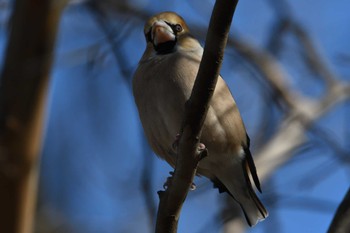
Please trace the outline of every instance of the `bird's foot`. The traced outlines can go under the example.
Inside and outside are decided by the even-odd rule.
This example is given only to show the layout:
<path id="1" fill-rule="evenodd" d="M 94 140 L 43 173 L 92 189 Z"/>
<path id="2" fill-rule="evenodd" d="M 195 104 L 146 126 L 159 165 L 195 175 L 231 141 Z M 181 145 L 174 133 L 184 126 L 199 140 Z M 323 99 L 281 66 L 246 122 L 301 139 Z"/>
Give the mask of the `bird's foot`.
<path id="1" fill-rule="evenodd" d="M 163 185 L 163 187 L 165 190 L 171 185 L 173 178 L 174 172 L 172 171 L 168 173 L 170 174 L 169 178 L 168 176 L 167 179 Z M 192 191 L 196 189 L 196 184 L 192 182 L 191 187 L 190 185 L 190 190 Z"/>
<path id="2" fill-rule="evenodd" d="M 198 151 L 199 156 L 199 160 L 201 160 L 207 156 L 208 154 L 208 150 L 204 144 L 203 143 L 199 143 L 199 145 L 197 149 Z M 181 136 L 181 134 L 177 134 L 175 137 L 175 141 L 173 142 L 172 147 L 174 150 L 178 150 L 177 149 L 179 145 L 179 141 Z"/>
<path id="3" fill-rule="evenodd" d="M 196 189 L 196 184 L 192 182 L 191 187 L 190 185 L 190 190 L 193 191 Z"/>
<path id="4" fill-rule="evenodd" d="M 203 143 L 199 143 L 199 145 L 197 149 L 198 151 L 199 157 L 199 161 L 203 159 L 207 156 L 208 156 L 208 150 L 204 144 Z"/>
<path id="5" fill-rule="evenodd" d="M 177 149 L 179 145 L 179 142 L 181 134 L 177 134 L 175 137 L 175 141 L 173 142 L 172 147 L 174 150 L 178 150 Z"/>
<path id="6" fill-rule="evenodd" d="M 170 185 L 172 182 L 173 177 L 174 173 L 175 172 L 170 171 L 172 172 L 169 172 L 170 176 L 168 177 L 167 178 L 164 184 L 163 183 L 163 188 L 166 190 Z"/>

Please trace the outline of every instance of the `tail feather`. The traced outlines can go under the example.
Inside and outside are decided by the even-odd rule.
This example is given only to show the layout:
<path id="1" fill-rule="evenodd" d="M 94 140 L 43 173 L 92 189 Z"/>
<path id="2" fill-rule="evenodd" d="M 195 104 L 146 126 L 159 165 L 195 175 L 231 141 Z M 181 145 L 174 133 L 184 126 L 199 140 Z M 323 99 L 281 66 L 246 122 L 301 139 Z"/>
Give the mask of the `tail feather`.
<path id="1" fill-rule="evenodd" d="M 247 139 L 247 144 L 244 148 L 245 158 L 247 162 L 248 163 L 246 163 L 248 167 L 254 181 L 256 187 L 259 191 L 260 193 L 262 192 L 261 189 L 260 182 L 257 173 L 256 167 L 253 159 L 249 148 L 250 146 L 250 139 L 248 135 L 246 135 Z M 244 167 L 243 169 L 245 170 Z"/>
<path id="2" fill-rule="evenodd" d="M 253 189 L 251 181 L 250 182 L 249 171 L 252 175 L 253 180 L 260 192 L 260 185 L 253 160 L 249 151 L 249 149 L 246 150 L 244 150 L 245 155 L 243 159 L 232 164 L 228 166 L 223 167 L 216 175 L 216 179 L 214 179 L 214 186 L 219 188 L 219 191 L 227 191 L 240 205 L 243 211 L 248 224 L 251 226 L 255 225 L 260 221 L 264 220 L 268 215 L 268 213 L 264 206 L 259 199 Z"/>
<path id="3" fill-rule="evenodd" d="M 249 170 L 251 174 L 254 181 L 256 187 L 260 193 L 262 192 L 259 179 L 257 175 L 257 173 L 255 165 L 250 151 L 249 148 L 246 148 L 244 149 L 245 157 L 246 162 L 242 165 L 248 167 Z M 248 168 L 243 168 L 246 172 L 244 173 L 247 173 L 246 169 Z M 248 177 L 249 182 L 250 184 L 250 180 Z"/>
<path id="4" fill-rule="evenodd" d="M 247 168 L 249 161 L 245 160 L 242 165 L 243 165 L 244 176 L 247 184 L 248 191 L 250 195 L 250 198 L 249 203 L 245 204 L 240 204 L 242 208 L 245 215 L 247 221 L 250 226 L 256 225 L 258 222 L 264 220 L 268 215 L 268 213 L 266 209 L 257 196 L 252 186 L 248 173 Z M 260 186 L 259 182 L 259 187 L 257 186 L 258 190 L 261 192 Z M 257 184 L 254 178 L 254 175 L 252 174 L 255 184 Z M 256 179 L 258 179 L 257 175 L 256 177 L 255 175 Z M 256 212 L 259 211 L 259 213 Z"/>

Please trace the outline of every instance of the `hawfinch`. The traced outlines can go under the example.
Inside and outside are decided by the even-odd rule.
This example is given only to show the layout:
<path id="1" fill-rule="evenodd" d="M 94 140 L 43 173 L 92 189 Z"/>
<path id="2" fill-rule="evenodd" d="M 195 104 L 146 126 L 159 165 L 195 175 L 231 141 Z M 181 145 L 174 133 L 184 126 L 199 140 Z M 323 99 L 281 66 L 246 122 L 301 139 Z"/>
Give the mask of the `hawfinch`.
<path id="1" fill-rule="evenodd" d="M 182 17 L 172 12 L 163 12 L 150 18 L 145 25 L 144 32 L 147 44 L 146 49 L 139 63 L 133 78 L 133 93 L 145 134 L 149 143 L 156 154 L 165 160 L 174 168 L 176 160 L 176 152 L 172 145 L 181 127 L 185 109 L 185 103 L 190 96 L 202 56 L 203 49 L 198 41 L 191 35 L 188 27 Z M 260 186 L 252 156 L 249 149 L 249 140 L 237 106 L 224 80 L 219 77 L 202 130 L 201 141 L 208 149 L 209 155 L 201 160 L 198 165 L 197 175 L 202 175 L 210 179 L 221 192 L 227 191 L 240 205 L 250 226 L 254 225 L 268 216 L 267 211 L 256 195 L 251 184 L 250 175 L 257 189 L 261 192 Z"/>

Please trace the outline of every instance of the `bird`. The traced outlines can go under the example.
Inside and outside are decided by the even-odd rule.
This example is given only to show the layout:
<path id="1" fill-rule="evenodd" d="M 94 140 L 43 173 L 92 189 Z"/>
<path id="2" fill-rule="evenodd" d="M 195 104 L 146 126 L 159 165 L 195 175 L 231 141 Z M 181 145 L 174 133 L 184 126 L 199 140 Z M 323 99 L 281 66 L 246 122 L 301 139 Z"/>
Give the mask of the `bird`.
<path id="1" fill-rule="evenodd" d="M 200 43 L 190 32 L 189 28 L 182 17 L 174 12 L 167 11 L 154 15 L 145 23 L 144 32 L 146 43 L 146 48 L 135 71 L 132 82 L 133 94 L 145 135 L 151 147 L 156 154 L 174 167 L 176 162 L 176 149 L 172 145 L 182 125 L 186 102 L 190 97 L 202 57 L 203 49 Z M 253 188 L 251 177 L 257 189 L 261 192 L 261 188 L 256 169 L 249 147 L 250 141 L 235 101 L 225 81 L 219 75 L 216 87 L 212 97 L 204 123 L 200 140 L 210 153 L 198 163 L 197 175 L 206 177 L 212 181 L 219 192 L 226 192 L 236 200 L 240 206 L 249 225 L 253 226 L 268 217 L 268 212 L 256 194 Z"/>

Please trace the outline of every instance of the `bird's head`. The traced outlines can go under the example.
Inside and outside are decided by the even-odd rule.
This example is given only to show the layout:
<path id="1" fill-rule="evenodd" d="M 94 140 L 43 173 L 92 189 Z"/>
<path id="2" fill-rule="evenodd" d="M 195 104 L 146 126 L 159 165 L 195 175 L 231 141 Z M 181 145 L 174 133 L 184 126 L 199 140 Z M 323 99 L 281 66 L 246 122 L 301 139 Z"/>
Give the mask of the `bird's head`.
<path id="1" fill-rule="evenodd" d="M 176 48 L 177 44 L 181 42 L 188 34 L 189 36 L 189 31 L 188 27 L 182 17 L 173 12 L 164 12 L 151 17 L 146 23 L 144 29 L 144 33 L 146 38 L 147 44 L 153 46 L 153 47 L 157 54 L 167 54 L 173 52 Z"/>

